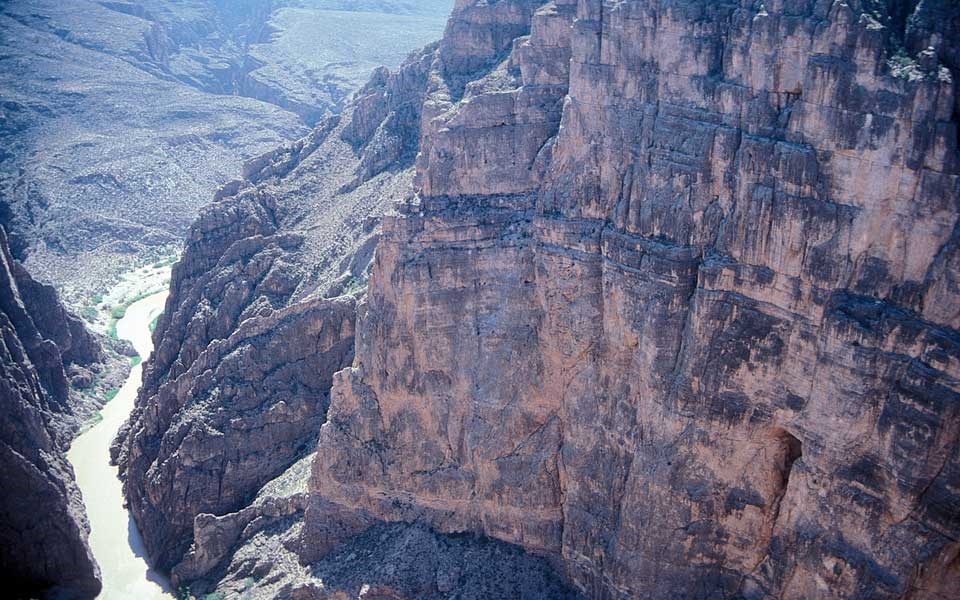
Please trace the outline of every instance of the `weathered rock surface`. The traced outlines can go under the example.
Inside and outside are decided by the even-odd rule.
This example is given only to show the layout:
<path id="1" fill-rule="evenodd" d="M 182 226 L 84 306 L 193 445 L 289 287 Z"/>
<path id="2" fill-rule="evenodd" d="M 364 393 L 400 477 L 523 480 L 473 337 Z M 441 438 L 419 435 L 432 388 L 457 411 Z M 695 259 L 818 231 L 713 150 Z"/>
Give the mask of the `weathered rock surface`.
<path id="1" fill-rule="evenodd" d="M 235 521 L 259 510 L 250 507 L 261 488 L 314 450 L 326 413 L 333 374 L 352 363 L 356 302 L 352 295 L 364 288 L 384 206 L 410 188 L 414 154 L 391 140 L 416 138 L 420 111 L 409 108 L 407 99 L 422 99 L 431 52 L 425 51 L 396 76 L 382 76 L 364 89 L 357 102 L 369 104 L 375 97 L 383 108 L 342 119 L 335 117 L 323 121 L 306 139 L 247 162 L 242 179 L 225 186 L 191 229 L 183 258 L 174 266 L 170 298 L 154 333 L 155 352 L 149 361 L 135 411 L 114 448 L 125 482 L 125 492 L 150 553 L 160 568 L 174 570 L 184 582 L 196 579 L 230 556 L 219 550 L 210 558 L 215 541 L 200 539 L 185 565 L 178 566 L 190 549 L 195 531 L 206 534 L 208 519 L 241 512 Z"/>
<path id="2" fill-rule="evenodd" d="M 36 283 L 10 253 L 5 231 L 0 226 L 0 571 L 4 578 L 4 594 L 13 597 L 93 598 L 100 590 L 99 570 L 86 543 L 89 531 L 80 493 L 65 454 L 78 423 L 73 406 L 68 371 L 71 366 L 82 368 L 102 359 L 99 344 L 75 317 L 65 311 L 53 289 Z"/>
<path id="3" fill-rule="evenodd" d="M 332 598 L 385 598 L 404 600 L 457 597 L 466 599 L 509 598 L 556 600 L 579 597 L 558 579 L 551 565 L 541 557 L 533 557 L 516 546 L 467 534 L 442 535 L 423 525 L 379 524 L 345 541 L 323 559 L 303 567 L 299 551 L 307 500 L 306 481 L 313 458 L 311 454 L 262 490 L 260 497 L 244 510 L 219 517 L 204 515 L 195 521 L 194 545 L 188 556 L 173 572 L 174 583 L 190 582 L 190 589 L 196 596 L 215 590 L 226 597 L 327 599 Z"/>
<path id="4" fill-rule="evenodd" d="M 956 3 L 810 0 L 753 2 L 690 0 L 461 2 L 457 5 L 431 72 L 424 102 L 414 193 L 386 218 L 358 331 L 355 366 L 337 375 L 313 468 L 301 553 L 308 562 L 321 559 L 341 540 L 382 521 L 423 521 L 442 531 L 473 531 L 559 558 L 573 581 L 590 597 L 948 598 L 960 585 L 960 247 Z"/>
<path id="5" fill-rule="evenodd" d="M 248 162 L 241 180 L 227 184 L 193 227 L 185 256 L 175 268 L 170 300 L 157 328 L 156 346 L 134 416 L 114 447 L 126 479 L 127 496 L 150 551 L 162 567 L 170 569 L 173 582 L 199 596 L 211 592 L 255 598 L 316 598 L 351 597 L 440 598 L 455 592 L 465 598 L 504 597 L 555 598 L 573 597 L 547 561 L 506 543 L 470 537 L 451 538 L 423 527 L 385 526 L 346 541 L 329 560 L 302 567 L 301 538 L 308 501 L 307 486 L 317 435 L 325 419 L 333 373 L 353 362 L 355 301 L 351 295 L 365 288 L 383 209 L 410 189 L 421 124 L 422 105 L 439 52 L 436 45 L 413 55 L 398 73 L 380 69 L 358 95 L 343 118 L 327 119 L 306 139 Z M 296 397 L 303 409 L 293 416 L 283 415 L 283 432 L 264 432 L 257 426 L 281 399 L 288 407 L 291 382 L 300 389 Z M 304 333 L 318 326 L 332 337 L 319 345 Z M 291 320 L 286 328 L 275 323 L 278 315 L 308 315 Z M 249 452 L 269 440 L 273 453 Z M 332 306 L 341 330 L 330 326 Z"/>
<path id="6" fill-rule="evenodd" d="M 351 598 L 366 573 L 369 595 L 386 598 L 470 595 L 464 581 L 433 567 L 463 558 L 448 534 L 467 531 L 550 558 L 590 598 L 949 598 L 960 585 L 960 292 L 957 6 L 948 2 L 635 0 L 459 0 L 442 42 L 416 55 L 396 74 L 379 71 L 341 118 L 325 121 L 307 139 L 248 163 L 243 180 L 228 184 L 191 231 L 134 418 L 119 449 L 128 496 L 151 553 L 180 583 L 260 597 Z M 256 430 L 281 402 L 303 408 L 266 453 L 256 432 L 251 456 L 234 428 Z M 332 375 L 354 331 L 349 300 L 323 300 L 364 285 L 372 244 L 378 243 L 366 300 L 359 302 L 353 367 Z M 423 578 L 395 549 L 443 546 L 424 560 Z M 389 199 L 399 200 L 377 242 L 371 219 Z M 329 327 L 331 310 L 344 333 L 312 350 L 309 341 Z M 321 425 L 315 457 L 304 441 Z M 383 546 L 358 560 L 373 535 Z M 485 592 L 514 597 L 523 586 Z M 312 461 L 309 489 L 302 488 L 303 469 Z M 393 578 L 389 565 L 414 574 Z"/>

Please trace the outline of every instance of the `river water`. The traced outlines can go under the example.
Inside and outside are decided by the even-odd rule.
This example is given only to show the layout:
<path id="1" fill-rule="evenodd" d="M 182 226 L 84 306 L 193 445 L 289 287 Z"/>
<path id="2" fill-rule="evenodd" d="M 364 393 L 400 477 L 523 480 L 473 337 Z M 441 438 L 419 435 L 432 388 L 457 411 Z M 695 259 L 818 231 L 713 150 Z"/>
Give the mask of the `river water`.
<path id="1" fill-rule="evenodd" d="M 129 377 L 114 399 L 101 410 L 103 420 L 75 440 L 68 454 L 68 459 L 72 463 L 84 500 L 91 527 L 89 543 L 102 572 L 103 592 L 97 597 L 102 600 L 129 600 L 174 599 L 167 579 L 149 567 L 143 542 L 131 514 L 124 508 L 122 491 L 117 468 L 110 464 L 109 448 L 120 427 L 132 411 L 142 376 L 142 364 L 133 368 Z M 131 305 L 117 325 L 117 337 L 129 340 L 145 362 L 153 350 L 149 323 L 163 310 L 167 292 L 163 292 L 148 297 Z"/>

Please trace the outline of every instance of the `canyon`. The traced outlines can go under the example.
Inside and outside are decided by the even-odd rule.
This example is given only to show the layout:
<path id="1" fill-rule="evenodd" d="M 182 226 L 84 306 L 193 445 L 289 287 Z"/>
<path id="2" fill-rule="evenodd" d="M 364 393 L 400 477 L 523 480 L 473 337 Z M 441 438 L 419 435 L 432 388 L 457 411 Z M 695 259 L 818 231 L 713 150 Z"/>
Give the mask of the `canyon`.
<path id="1" fill-rule="evenodd" d="M 122 341 L 123 313 L 143 290 L 135 289 L 142 270 L 156 280 L 181 246 L 183 233 L 218 186 L 238 173 L 244 160 L 304 135 L 319 118 L 337 113 L 379 64 L 396 65 L 413 49 L 439 36 L 449 8 L 447 0 L 420 2 L 378 0 L 103 2 L 72 0 L 68 2 L 5 2 L 0 5 L 0 224 L 5 282 L 2 288 L 3 329 L 2 436 L 4 452 L 0 569 L 12 597 L 93 597 L 106 583 L 102 597 L 123 597 L 132 589 L 121 564 L 104 557 L 110 543 L 131 554 L 125 537 L 103 543 L 103 535 L 127 530 L 125 513 L 100 506 L 103 491 L 114 489 L 107 453 L 89 452 L 91 435 L 74 444 L 78 434 L 105 431 L 104 421 L 125 420 L 122 384 L 138 360 L 134 347 Z M 79 457 L 83 498 L 66 453 Z M 123 521 L 118 528 L 101 527 L 112 514 Z M 92 540 L 84 502 L 90 510 L 94 527 Z"/>
<path id="2" fill-rule="evenodd" d="M 187 228 L 220 185 L 236 177 L 244 161 L 307 134 L 318 119 L 339 112 L 352 93 L 366 82 L 372 69 L 382 64 L 395 67 L 414 49 L 439 38 L 451 0 L 205 0 L 164 1 L 31 0 L 2 2 L 0 15 L 0 222 L 8 230 L 14 255 L 39 279 L 56 285 L 65 304 L 78 312 L 121 274 L 144 264 L 178 254 Z"/>
<path id="3" fill-rule="evenodd" d="M 133 410 L 110 450 L 150 561 L 184 597 L 325 599 L 502 598 L 849 598 L 950 599 L 960 585 L 960 4 L 940 0 L 456 0 L 441 40 L 412 53 L 397 69 L 380 68 L 336 111 L 312 114 L 310 131 L 296 141 L 245 155 L 188 227 Z M 71 543 L 55 545 L 67 584 L 84 597 L 99 590 L 78 493 L 63 457 L 71 418 L 64 373 L 96 360 L 57 332 L 70 331 L 70 316 L 33 318 L 19 291 L 36 285 L 8 250 L 2 312 L 3 367 L 14 408 L 0 433 L 26 492 L 44 484 L 62 490 L 45 510 L 63 521 Z M 16 514 L 20 496 L 1 497 L 3 514 Z M 18 575 L 26 582 L 51 579 L 43 572 Z"/>
<path id="4" fill-rule="evenodd" d="M 153 556 L 182 583 L 271 596 L 335 597 L 315 565 L 385 523 L 487 536 L 548 559 L 577 592 L 595 598 L 728 597 L 946 598 L 960 584 L 958 486 L 958 297 L 957 8 L 945 2 L 506 1 L 456 3 L 444 37 L 393 73 L 378 72 L 341 117 L 323 122 L 306 140 L 253 163 L 195 225 L 175 279 L 156 361 L 120 451 L 126 489 Z M 337 242 L 315 228 L 318 220 L 374 221 L 385 207 L 372 260 L 364 231 Z M 238 457 L 230 438 L 251 427 L 289 441 L 286 453 L 248 443 Z M 354 323 L 339 283 L 346 280 L 366 285 Z M 399 577 L 383 579 L 398 597 L 426 597 L 424 589 Z M 263 377 L 281 373 L 286 385 L 255 391 Z"/>
<path id="5" fill-rule="evenodd" d="M 113 440 L 132 409 L 141 380 L 142 362 L 131 369 L 130 375 L 110 401 L 100 410 L 100 419 L 74 439 L 67 454 L 82 495 L 91 532 L 87 541 L 99 568 L 103 591 L 97 597 L 103 600 L 136 598 L 140 600 L 168 600 L 173 597 L 167 581 L 149 565 L 141 537 L 127 510 L 116 468 L 110 464 L 109 450 Z M 150 322 L 163 308 L 166 292 L 159 292 L 132 303 L 116 324 L 118 338 L 129 341 L 140 358 L 148 358 L 152 352 Z"/>

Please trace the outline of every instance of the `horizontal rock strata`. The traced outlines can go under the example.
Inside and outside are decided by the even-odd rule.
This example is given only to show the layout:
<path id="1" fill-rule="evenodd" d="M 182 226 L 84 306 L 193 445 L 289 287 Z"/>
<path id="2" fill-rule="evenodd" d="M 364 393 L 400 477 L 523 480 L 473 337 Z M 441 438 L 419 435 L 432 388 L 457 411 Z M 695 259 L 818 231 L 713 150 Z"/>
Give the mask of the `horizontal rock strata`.
<path id="1" fill-rule="evenodd" d="M 819 1 L 715 2 L 683 0 L 544 2 L 458 2 L 425 95 L 414 195 L 384 221 L 352 369 L 337 374 L 313 469 L 302 551 L 309 561 L 326 555 L 342 537 L 381 521 L 424 521 L 443 531 L 475 531 L 562 559 L 570 578 L 592 598 L 828 597 L 845 598 L 944 597 L 959 586 L 960 480 L 960 295 L 958 291 L 957 8 L 943 2 Z"/>
<path id="2" fill-rule="evenodd" d="M 960 293 L 957 8 L 949 2 L 635 0 L 459 0 L 441 42 L 414 55 L 397 73 L 378 71 L 341 117 L 322 122 L 307 139 L 249 162 L 243 180 L 227 185 L 191 231 L 134 417 L 118 451 L 132 508 L 153 556 L 183 584 L 262 597 L 351 598 L 355 574 L 369 574 L 369 597 L 405 598 L 468 592 L 432 566 L 463 557 L 448 536 L 462 531 L 543 556 L 590 598 L 948 598 L 960 585 Z M 444 546 L 423 577 L 394 578 L 379 566 L 412 539 Z M 383 547 L 335 587 L 331 559 L 354 561 L 372 536 L 382 536 Z M 332 299 L 365 286 L 370 285 L 353 324 L 353 299 Z M 268 422 L 283 427 L 273 448 L 258 433 Z M 376 217 L 390 199 L 397 201 L 377 234 Z"/>

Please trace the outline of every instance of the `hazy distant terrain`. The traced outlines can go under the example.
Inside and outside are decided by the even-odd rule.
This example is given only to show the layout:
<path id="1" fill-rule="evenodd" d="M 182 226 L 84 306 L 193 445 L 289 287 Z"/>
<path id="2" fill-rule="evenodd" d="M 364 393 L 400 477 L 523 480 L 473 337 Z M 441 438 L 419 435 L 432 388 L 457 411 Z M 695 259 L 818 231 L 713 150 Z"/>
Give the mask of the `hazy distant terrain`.
<path id="1" fill-rule="evenodd" d="M 417 13 L 407 12 L 402 3 L 360 2 L 302 2 L 275 12 L 267 25 L 272 32 L 265 40 L 250 47 L 249 58 L 256 67 L 248 75 L 244 83 L 246 93 L 270 100 L 300 113 L 308 119 L 314 119 L 330 105 L 339 105 L 345 98 L 345 93 L 361 86 L 366 82 L 372 69 L 380 65 L 394 65 L 414 47 L 419 47 L 436 39 L 443 26 L 450 2 L 425 3 Z M 383 11 L 328 9 L 321 7 L 358 5 L 383 6 Z"/>
<path id="2" fill-rule="evenodd" d="M 315 121 L 337 110 L 377 65 L 395 66 L 412 50 L 440 36 L 451 2 L 328 1 L 210 0 L 119 2 L 76 0 L 37 0 L 0 3 L 0 220 L 14 233 L 14 250 L 37 276 L 60 286 L 68 303 L 78 306 L 107 280 L 144 259 L 173 252 L 199 207 L 210 201 L 217 186 L 237 176 L 244 160 L 304 135 Z"/>

